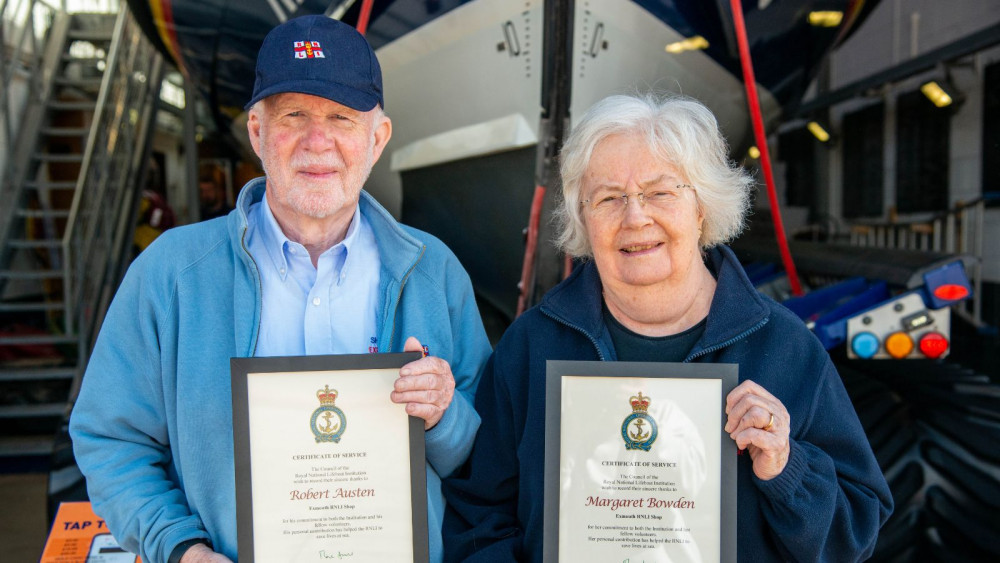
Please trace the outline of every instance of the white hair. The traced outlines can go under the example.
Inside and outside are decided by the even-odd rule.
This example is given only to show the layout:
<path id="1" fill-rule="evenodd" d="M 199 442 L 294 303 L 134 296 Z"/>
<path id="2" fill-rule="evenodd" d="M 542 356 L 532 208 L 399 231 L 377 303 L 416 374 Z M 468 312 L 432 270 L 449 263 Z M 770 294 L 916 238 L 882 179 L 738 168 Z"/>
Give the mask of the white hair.
<path id="1" fill-rule="evenodd" d="M 595 147 L 607 137 L 618 134 L 639 136 L 644 139 L 652 153 L 678 169 L 694 187 L 699 207 L 704 216 L 699 245 L 703 250 L 729 241 L 741 233 L 749 206 L 750 191 L 755 181 L 747 171 L 729 160 L 727 144 L 719 129 L 717 121 L 709 109 L 694 99 L 676 95 L 665 97 L 648 94 L 640 96 L 616 95 L 603 99 L 589 108 L 567 139 L 560 154 L 563 200 L 555 212 L 559 225 L 558 246 L 573 258 L 593 255 L 581 215 L 580 188 Z"/>

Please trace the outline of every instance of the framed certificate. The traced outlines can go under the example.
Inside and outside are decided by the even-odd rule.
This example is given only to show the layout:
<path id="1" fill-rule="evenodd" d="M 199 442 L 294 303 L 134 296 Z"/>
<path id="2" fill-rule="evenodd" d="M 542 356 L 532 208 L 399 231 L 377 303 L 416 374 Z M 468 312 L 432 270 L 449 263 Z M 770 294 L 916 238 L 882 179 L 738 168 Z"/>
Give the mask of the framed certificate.
<path id="1" fill-rule="evenodd" d="M 231 359 L 237 511 L 238 555 L 240 562 L 265 561 L 316 562 L 332 560 L 428 562 L 427 514 L 424 421 L 405 414 L 405 407 L 389 400 L 400 366 L 420 358 L 419 353 L 243 358 Z"/>
<path id="2" fill-rule="evenodd" d="M 546 385 L 544 562 L 548 563 L 578 561 L 686 562 L 736 562 L 736 446 L 725 431 L 725 398 L 738 382 L 738 367 L 734 364 L 701 364 L 547 361 Z"/>

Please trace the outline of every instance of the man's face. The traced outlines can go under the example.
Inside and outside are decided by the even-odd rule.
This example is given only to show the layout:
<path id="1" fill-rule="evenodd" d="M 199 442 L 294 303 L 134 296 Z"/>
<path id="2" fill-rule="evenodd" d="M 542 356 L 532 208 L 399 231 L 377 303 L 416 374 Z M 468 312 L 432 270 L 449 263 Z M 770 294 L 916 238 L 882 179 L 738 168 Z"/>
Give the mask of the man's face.
<path id="1" fill-rule="evenodd" d="M 251 144 L 262 162 L 267 178 L 268 202 L 279 220 L 325 219 L 332 216 L 353 214 L 362 187 L 391 134 L 391 124 L 378 108 L 363 113 L 325 98 L 299 93 L 282 93 L 264 99 L 250 110 L 248 128 Z"/>

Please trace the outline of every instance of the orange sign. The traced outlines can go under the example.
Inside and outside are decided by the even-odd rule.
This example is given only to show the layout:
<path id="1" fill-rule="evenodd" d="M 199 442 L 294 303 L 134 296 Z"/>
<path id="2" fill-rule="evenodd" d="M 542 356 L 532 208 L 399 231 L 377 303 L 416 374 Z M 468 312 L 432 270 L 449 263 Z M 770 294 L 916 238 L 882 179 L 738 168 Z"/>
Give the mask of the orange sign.
<path id="1" fill-rule="evenodd" d="M 140 558 L 120 547 L 107 528 L 104 520 L 94 514 L 90 502 L 63 502 L 59 508 L 39 563 L 139 563 Z"/>

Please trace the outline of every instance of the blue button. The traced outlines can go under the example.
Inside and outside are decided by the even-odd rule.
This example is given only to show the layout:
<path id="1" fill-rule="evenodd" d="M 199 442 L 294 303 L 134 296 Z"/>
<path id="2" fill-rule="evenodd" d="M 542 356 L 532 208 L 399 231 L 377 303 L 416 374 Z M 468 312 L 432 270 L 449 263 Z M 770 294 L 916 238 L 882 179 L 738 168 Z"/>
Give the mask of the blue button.
<path id="1" fill-rule="evenodd" d="M 870 359 L 878 352 L 880 345 L 879 340 L 875 335 L 870 332 L 862 332 L 855 335 L 852 340 L 851 345 L 854 352 L 857 356 L 863 359 Z"/>

